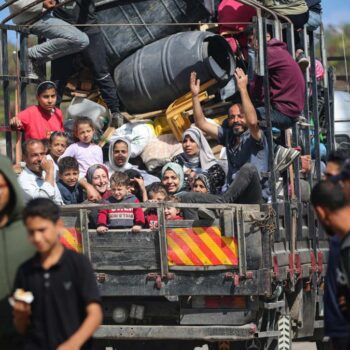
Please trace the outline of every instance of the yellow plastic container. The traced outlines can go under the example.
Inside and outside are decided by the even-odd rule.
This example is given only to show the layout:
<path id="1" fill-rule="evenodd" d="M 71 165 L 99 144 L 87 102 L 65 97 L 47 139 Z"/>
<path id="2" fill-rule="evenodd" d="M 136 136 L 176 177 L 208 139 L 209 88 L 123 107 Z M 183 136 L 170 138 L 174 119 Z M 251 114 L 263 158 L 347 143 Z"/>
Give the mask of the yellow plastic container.
<path id="1" fill-rule="evenodd" d="M 183 115 L 182 113 L 189 110 L 193 107 L 192 104 L 192 96 L 188 94 L 176 100 L 167 108 L 166 113 L 166 118 L 172 132 L 178 141 L 181 142 L 183 133 L 186 130 L 190 127 L 191 123 L 188 117 Z M 208 95 L 206 91 L 199 93 L 198 97 L 200 102 L 208 99 Z"/>
<path id="2" fill-rule="evenodd" d="M 166 116 L 159 116 L 154 119 L 154 127 L 155 135 L 158 136 L 171 133 L 172 131 L 168 122 Z"/>

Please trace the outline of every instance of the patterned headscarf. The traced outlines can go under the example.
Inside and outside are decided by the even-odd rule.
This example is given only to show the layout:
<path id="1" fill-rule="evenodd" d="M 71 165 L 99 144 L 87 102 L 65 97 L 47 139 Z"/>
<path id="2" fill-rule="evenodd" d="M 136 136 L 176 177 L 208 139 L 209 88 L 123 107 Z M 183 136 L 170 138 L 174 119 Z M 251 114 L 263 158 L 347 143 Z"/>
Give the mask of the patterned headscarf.
<path id="1" fill-rule="evenodd" d="M 91 166 L 90 166 L 87 171 L 86 176 L 85 176 L 88 183 L 92 184 L 93 175 L 97 169 L 101 169 L 104 170 L 107 176 L 108 179 L 109 177 L 109 175 L 107 167 L 101 164 L 96 164 Z"/>
<path id="2" fill-rule="evenodd" d="M 212 188 L 210 181 L 210 180 L 207 173 L 200 173 L 195 176 L 194 183 L 196 180 L 200 180 L 203 183 L 206 188 L 208 192 L 209 193 L 213 193 Z"/>

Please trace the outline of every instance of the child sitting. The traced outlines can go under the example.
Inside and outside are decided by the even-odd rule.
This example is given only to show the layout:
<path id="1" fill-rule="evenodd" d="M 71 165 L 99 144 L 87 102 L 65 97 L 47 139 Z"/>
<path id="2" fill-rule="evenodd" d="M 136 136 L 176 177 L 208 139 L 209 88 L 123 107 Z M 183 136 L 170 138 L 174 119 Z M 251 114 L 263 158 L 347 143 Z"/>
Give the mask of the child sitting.
<path id="1" fill-rule="evenodd" d="M 148 186 L 147 194 L 149 202 L 158 202 L 163 201 L 167 198 L 167 193 L 166 189 L 163 184 L 159 182 L 155 182 Z M 145 212 L 146 226 L 151 229 L 156 230 L 160 227 L 158 227 L 158 222 L 157 209 L 155 208 L 148 208 Z"/>
<path id="2" fill-rule="evenodd" d="M 168 206 L 167 206 L 164 211 L 166 221 L 167 220 L 183 220 L 183 218 L 181 215 L 181 209 L 179 208 Z M 167 196 L 165 200 L 170 203 L 179 203 L 179 199 L 177 197 L 173 196 Z"/>
<path id="3" fill-rule="evenodd" d="M 131 228 L 131 232 L 140 232 L 145 223 L 145 219 L 143 211 L 141 208 L 117 208 L 113 209 L 104 209 L 99 211 L 97 223 L 97 233 L 106 233 L 109 228 Z M 110 190 L 112 194 L 107 200 L 106 203 L 139 203 L 139 200 L 129 192 L 130 180 L 127 174 L 120 172 L 115 172 L 110 179 Z"/>
<path id="4" fill-rule="evenodd" d="M 37 86 L 36 97 L 39 104 L 31 106 L 22 111 L 16 116 L 10 119 L 10 126 L 18 130 L 24 130 L 24 134 L 25 140 L 32 139 L 48 139 L 53 131 L 64 131 L 63 122 L 63 115 L 61 110 L 55 106 L 56 102 L 56 85 L 50 81 L 44 81 Z"/>
<path id="5" fill-rule="evenodd" d="M 84 193 L 78 182 L 79 174 L 79 165 L 76 159 L 72 157 L 65 157 L 60 160 L 58 164 L 59 170 L 59 179 L 57 185 L 61 194 L 64 204 L 76 204 L 80 203 L 84 201 Z"/>
<path id="6" fill-rule="evenodd" d="M 87 117 L 77 117 L 74 124 L 74 135 L 77 141 L 69 146 L 65 151 L 61 158 L 68 156 L 73 157 L 78 161 L 79 165 L 79 179 L 83 178 L 86 174 L 89 167 L 96 164 L 103 164 L 103 156 L 101 147 L 93 143 L 93 137 L 95 129 L 93 123 L 91 119 Z"/>

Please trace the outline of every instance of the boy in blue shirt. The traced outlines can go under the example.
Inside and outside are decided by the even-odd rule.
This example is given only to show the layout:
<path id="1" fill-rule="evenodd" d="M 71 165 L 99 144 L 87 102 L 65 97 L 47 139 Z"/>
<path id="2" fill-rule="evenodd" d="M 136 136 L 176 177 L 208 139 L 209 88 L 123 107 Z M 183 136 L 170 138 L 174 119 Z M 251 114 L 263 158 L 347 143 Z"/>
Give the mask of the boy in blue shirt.
<path id="1" fill-rule="evenodd" d="M 67 156 L 61 159 L 58 164 L 59 170 L 59 180 L 57 181 L 57 185 L 61 194 L 62 199 L 65 204 L 76 204 L 80 203 L 84 201 L 84 194 L 83 190 L 79 184 L 79 166 L 78 162 L 75 158 Z"/>

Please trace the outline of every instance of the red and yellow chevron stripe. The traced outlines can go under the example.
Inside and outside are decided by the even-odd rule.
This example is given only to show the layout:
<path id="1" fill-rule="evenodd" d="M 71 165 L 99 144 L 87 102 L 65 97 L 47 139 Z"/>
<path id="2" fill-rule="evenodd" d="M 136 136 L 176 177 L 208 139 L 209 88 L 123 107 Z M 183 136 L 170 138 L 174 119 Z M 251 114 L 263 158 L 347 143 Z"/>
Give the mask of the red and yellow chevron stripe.
<path id="1" fill-rule="evenodd" d="M 61 234 L 60 240 L 63 245 L 67 248 L 77 252 L 82 252 L 82 238 L 80 230 L 77 229 L 73 227 L 69 227 L 71 228 L 64 228 Z"/>
<path id="2" fill-rule="evenodd" d="M 168 260 L 169 266 L 204 266 L 227 265 L 238 265 L 238 251 L 236 238 L 230 237 L 222 237 L 219 227 L 198 227 L 194 228 L 183 228 L 167 229 L 167 238 Z M 74 227 L 64 228 L 61 237 L 61 242 L 67 248 L 78 252 L 82 252 L 82 239 L 81 232 Z"/>
<path id="3" fill-rule="evenodd" d="M 233 265 L 238 265 L 238 251 L 236 238 L 230 237 L 222 237 L 219 227 L 199 227 L 197 228 L 185 228 L 167 229 L 168 262 L 170 266 L 198 266 Z"/>

